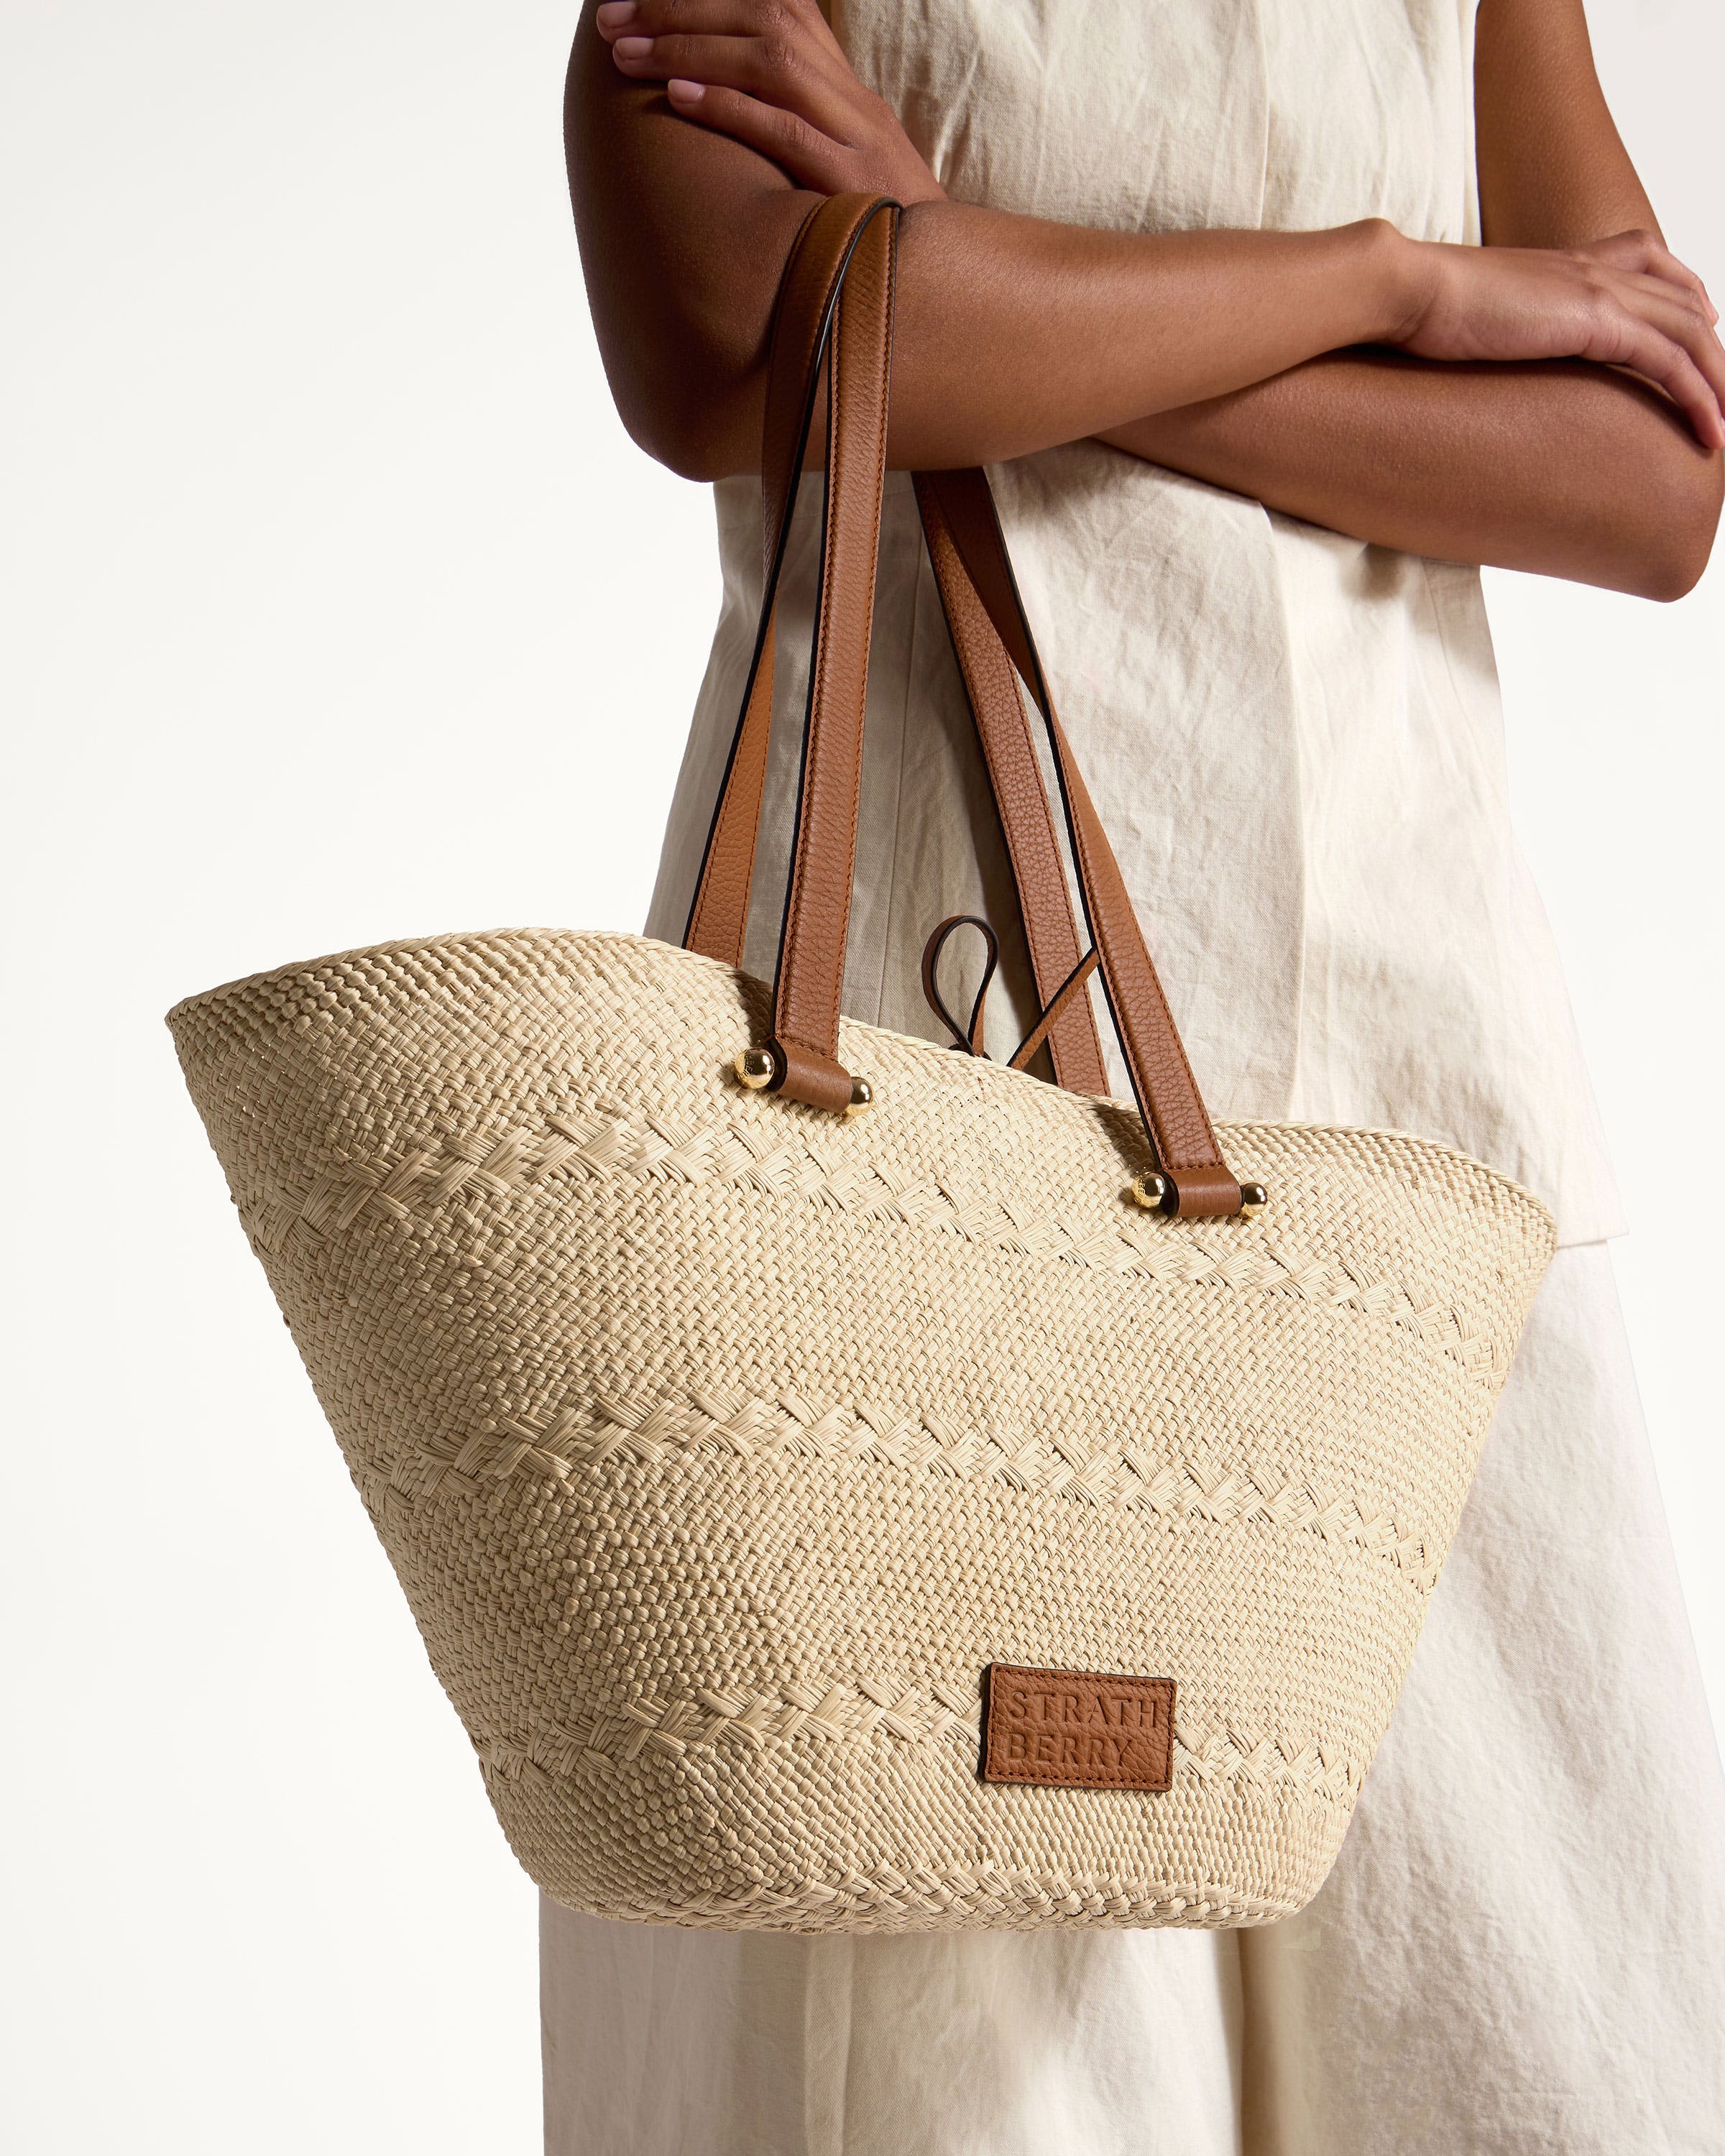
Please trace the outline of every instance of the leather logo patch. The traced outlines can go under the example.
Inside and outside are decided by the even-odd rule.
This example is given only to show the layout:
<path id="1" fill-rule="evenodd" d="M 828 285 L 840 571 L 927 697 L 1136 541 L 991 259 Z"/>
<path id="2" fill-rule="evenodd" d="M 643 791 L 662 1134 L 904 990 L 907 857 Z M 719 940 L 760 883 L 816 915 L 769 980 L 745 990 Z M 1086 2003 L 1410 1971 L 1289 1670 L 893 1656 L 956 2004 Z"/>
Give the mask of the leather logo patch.
<path id="1" fill-rule="evenodd" d="M 1171 1787 L 1175 1684 L 1173 1679 L 1024 1668 L 996 1664 L 987 1671 L 987 1700 L 982 1779 L 993 1782 L 1165 1793 Z"/>

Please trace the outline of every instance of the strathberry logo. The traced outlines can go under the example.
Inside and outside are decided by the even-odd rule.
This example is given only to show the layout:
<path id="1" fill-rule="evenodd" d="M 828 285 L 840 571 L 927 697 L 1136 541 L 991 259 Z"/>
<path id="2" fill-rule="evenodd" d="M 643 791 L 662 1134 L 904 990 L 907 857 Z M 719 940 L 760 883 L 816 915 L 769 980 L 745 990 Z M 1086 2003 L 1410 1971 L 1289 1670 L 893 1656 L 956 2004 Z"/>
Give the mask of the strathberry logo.
<path id="1" fill-rule="evenodd" d="M 987 1671 L 988 1701 L 982 1776 L 985 1781 L 1162 1792 L 1171 1787 L 1175 1686 L 1173 1679 L 1023 1668 L 996 1664 Z"/>

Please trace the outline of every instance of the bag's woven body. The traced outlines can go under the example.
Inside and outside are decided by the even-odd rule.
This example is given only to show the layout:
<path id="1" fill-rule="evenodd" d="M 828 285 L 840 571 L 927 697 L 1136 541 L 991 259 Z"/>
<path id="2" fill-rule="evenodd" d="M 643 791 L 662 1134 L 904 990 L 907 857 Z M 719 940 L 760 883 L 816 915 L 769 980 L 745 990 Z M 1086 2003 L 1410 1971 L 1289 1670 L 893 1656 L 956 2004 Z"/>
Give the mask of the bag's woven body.
<path id="1" fill-rule="evenodd" d="M 254 978 L 183 1003 L 171 1017 L 184 1069 L 240 1210 L 523 1864 L 560 1901 L 609 1915 L 795 1930 L 1264 1922 L 1301 1907 L 1326 1876 L 1397 1693 L 1552 1235 L 1543 1209 L 1506 1178 L 1440 1147 L 1400 1137 L 1272 1125 L 1226 1128 L 1227 1158 L 1275 1194 L 1260 1219 L 1179 1222 L 1145 1214 L 1126 1197 L 1142 1135 L 1132 1113 L 908 1038 L 847 1024 L 841 1052 L 875 1086 L 876 1106 L 852 1121 L 740 1088 L 729 1065 L 763 1028 L 766 991 L 711 960 L 630 937 L 511 932 L 378 948 Z M 1172 1677 L 1178 1685 L 1173 1785 L 1165 1794 L 997 1784 L 978 1776 L 983 1670 L 993 1662 Z"/>

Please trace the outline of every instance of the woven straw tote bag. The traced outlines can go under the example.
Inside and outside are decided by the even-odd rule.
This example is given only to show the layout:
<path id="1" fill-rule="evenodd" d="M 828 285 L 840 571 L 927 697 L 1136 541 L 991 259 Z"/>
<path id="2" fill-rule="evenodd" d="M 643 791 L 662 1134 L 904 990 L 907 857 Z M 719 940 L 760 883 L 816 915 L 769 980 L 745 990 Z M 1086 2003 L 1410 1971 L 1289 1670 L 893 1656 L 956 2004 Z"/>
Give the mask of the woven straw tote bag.
<path id="1" fill-rule="evenodd" d="M 1045 1018 L 1010 1066 L 840 1018 L 885 439 L 896 204 L 846 196 L 814 211 L 788 264 L 774 326 L 763 463 L 768 579 L 756 658 L 683 948 L 626 935 L 511 930 L 370 948 L 252 978 L 182 1003 L 168 1022 L 229 1187 L 522 1864 L 556 1899 L 612 1917 L 800 1931 L 1263 1922 L 1301 1907 L 1325 1877 L 1393 1707 L 1553 1233 L 1539 1204 L 1502 1175 L 1434 1143 L 1374 1132 L 1209 1121 L 1118 874 L 1049 699 L 981 473 L 918 475 L 925 531 L 999 809 Z M 775 982 L 740 973 L 770 725 L 774 588 L 823 369 L 829 384 L 823 569 L 792 867 Z M 1089 983 L 1096 974 L 1132 1077 L 1133 1104 L 1109 1102 Z M 1076 916 L 1042 757 L 1053 772 L 1082 911 Z"/>

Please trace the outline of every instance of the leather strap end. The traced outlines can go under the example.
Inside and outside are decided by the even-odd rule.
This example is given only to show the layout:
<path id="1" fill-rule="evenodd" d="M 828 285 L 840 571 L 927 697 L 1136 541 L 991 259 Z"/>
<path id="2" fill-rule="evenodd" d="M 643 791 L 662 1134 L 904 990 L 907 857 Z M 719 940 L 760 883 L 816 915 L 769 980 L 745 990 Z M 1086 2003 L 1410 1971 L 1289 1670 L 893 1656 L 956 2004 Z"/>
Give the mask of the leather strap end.
<path id="1" fill-rule="evenodd" d="M 1237 1178 L 1224 1166 L 1204 1165 L 1174 1169 L 1164 1168 L 1163 1173 L 1174 1194 L 1176 1203 L 1168 1209 L 1173 1216 L 1184 1219 L 1226 1217 L 1240 1214 L 1242 1204 L 1241 1187 Z"/>
<path id="2" fill-rule="evenodd" d="M 779 1073 L 769 1091 L 830 1113 L 846 1113 L 853 1103 L 853 1076 L 834 1060 L 806 1045 L 775 1039 L 771 1045 Z"/>

